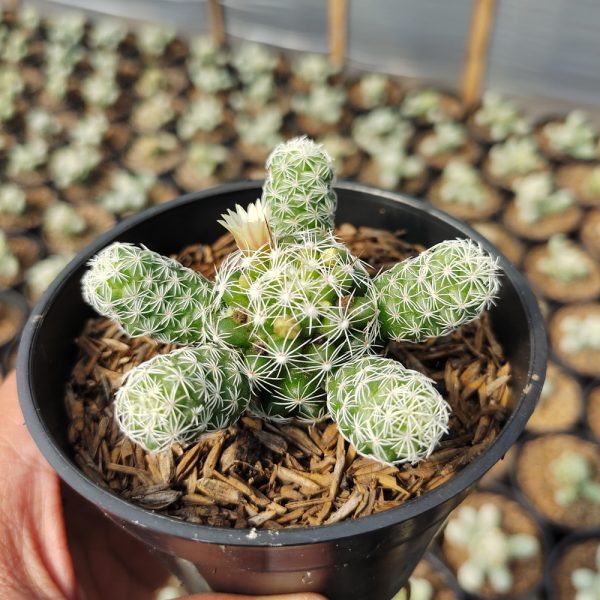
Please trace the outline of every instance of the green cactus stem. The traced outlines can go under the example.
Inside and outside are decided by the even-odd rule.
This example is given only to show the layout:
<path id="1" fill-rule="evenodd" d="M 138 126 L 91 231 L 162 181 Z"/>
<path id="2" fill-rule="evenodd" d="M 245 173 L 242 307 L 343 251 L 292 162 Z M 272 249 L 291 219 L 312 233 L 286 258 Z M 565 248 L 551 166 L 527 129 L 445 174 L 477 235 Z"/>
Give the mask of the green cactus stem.
<path id="1" fill-rule="evenodd" d="M 100 314 L 117 321 L 130 336 L 148 336 L 160 342 L 188 344 L 199 342 L 204 336 L 204 326 L 208 313 L 212 310 L 211 297 L 212 285 L 207 279 L 173 260 L 146 249 L 123 243 L 114 243 L 103 250 L 90 261 L 88 270 L 82 280 L 84 299 Z"/>
<path id="2" fill-rule="evenodd" d="M 212 345 L 203 345 L 198 347 L 180 349 L 165 355 L 159 355 L 143 363 L 128 373 L 125 383 L 116 394 L 114 407 L 116 418 L 123 432 L 131 439 L 149 451 L 160 451 L 175 442 L 183 443 L 195 441 L 201 433 L 225 428 L 236 422 L 246 408 L 250 398 L 249 384 L 240 367 L 238 354 L 233 350 Z"/>
<path id="3" fill-rule="evenodd" d="M 331 237 L 323 239 L 307 234 L 303 240 L 278 246 L 263 245 L 256 250 L 241 250 L 231 255 L 220 268 L 215 281 L 216 303 L 225 305 L 227 309 L 220 317 L 212 337 L 246 350 L 246 372 L 257 390 L 267 399 L 256 411 L 272 418 L 316 420 L 326 416 L 324 390 L 327 377 L 347 361 L 364 354 L 372 347 L 378 337 L 377 304 L 365 266 Z"/>
<path id="4" fill-rule="evenodd" d="M 376 278 L 374 282 L 378 292 L 378 301 L 382 335 L 388 339 L 417 342 L 430 338 L 448 334 L 459 326 L 475 319 L 490 306 L 499 287 L 497 263 L 476 243 L 471 240 L 458 239 L 445 241 L 432 247 L 415 258 L 399 263 Z"/>
<path id="5" fill-rule="evenodd" d="M 434 382 L 419 372 L 407 369 L 395 360 L 366 355 L 342 367 L 330 378 L 327 388 L 327 402 L 329 410 L 343 437 L 355 447 L 358 453 L 387 464 L 414 463 L 430 455 L 447 429 L 449 417 L 449 407 L 434 386 Z"/>
<path id="6" fill-rule="evenodd" d="M 316 230 L 327 231 L 333 229 L 333 220 L 337 202 L 337 197 L 331 186 L 334 178 L 334 173 L 332 160 L 322 147 L 304 136 L 289 141 L 276 147 L 267 160 L 267 178 L 263 190 L 262 200 L 269 213 L 269 225 L 275 238 L 283 238 L 296 235 L 300 232 Z"/>

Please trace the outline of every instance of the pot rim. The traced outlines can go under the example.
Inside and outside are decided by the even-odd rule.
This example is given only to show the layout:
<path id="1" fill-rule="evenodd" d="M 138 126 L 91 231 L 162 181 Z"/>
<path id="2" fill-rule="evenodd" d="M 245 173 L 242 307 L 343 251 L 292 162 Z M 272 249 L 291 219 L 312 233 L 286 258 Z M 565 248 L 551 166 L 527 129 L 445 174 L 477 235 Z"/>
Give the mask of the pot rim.
<path id="1" fill-rule="evenodd" d="M 402 204 L 429 217 L 449 223 L 459 236 L 471 237 L 498 258 L 504 276 L 512 282 L 519 295 L 529 326 L 530 351 L 527 384 L 522 390 L 518 406 L 490 447 L 442 485 L 397 507 L 372 515 L 333 524 L 302 528 L 286 528 L 277 530 L 227 529 L 190 523 L 155 513 L 128 502 L 93 483 L 84 474 L 52 438 L 37 408 L 28 366 L 30 357 L 35 351 L 37 337 L 48 309 L 65 283 L 90 257 L 133 227 L 177 207 L 219 195 L 255 189 L 260 193 L 262 183 L 257 181 L 241 181 L 183 195 L 170 202 L 152 207 L 121 222 L 80 251 L 45 292 L 32 311 L 24 329 L 17 362 L 17 378 L 20 403 L 27 427 L 45 458 L 67 484 L 86 499 L 91 500 L 105 512 L 125 521 L 165 534 L 199 542 L 243 546 L 293 546 L 339 540 L 356 536 L 414 518 L 443 503 L 475 483 L 517 440 L 533 410 L 544 380 L 547 354 L 546 334 L 538 304 L 523 275 L 483 237 L 467 225 L 435 208 L 425 201 L 351 182 L 342 181 L 335 184 L 337 190 L 362 193 L 391 205 Z"/>

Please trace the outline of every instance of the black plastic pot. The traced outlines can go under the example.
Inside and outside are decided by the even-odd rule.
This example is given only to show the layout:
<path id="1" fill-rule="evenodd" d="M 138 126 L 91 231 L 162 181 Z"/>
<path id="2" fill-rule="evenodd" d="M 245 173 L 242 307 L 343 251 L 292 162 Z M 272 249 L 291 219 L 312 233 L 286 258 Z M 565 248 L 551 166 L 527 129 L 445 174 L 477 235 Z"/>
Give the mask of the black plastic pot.
<path id="1" fill-rule="evenodd" d="M 544 574 L 544 584 L 546 593 L 546 597 L 550 600 L 560 600 L 556 591 L 553 575 L 555 569 L 560 560 L 568 549 L 572 546 L 589 541 L 596 540 L 600 548 L 600 528 L 596 528 L 572 533 L 562 539 L 555 547 L 552 551 L 549 558 L 546 563 Z"/>
<path id="2" fill-rule="evenodd" d="M 321 527 L 262 531 L 221 529 L 186 523 L 153 513 L 118 498 L 86 478 L 73 461 L 67 438 L 66 418 L 62 402 L 64 386 L 75 359 L 75 338 L 92 312 L 81 298 L 80 281 L 88 258 L 114 240 L 141 243 L 163 254 L 175 252 L 190 243 L 212 241 L 223 232 L 215 220 L 236 202 L 244 205 L 260 196 L 259 184 L 243 182 L 181 197 L 125 221 L 83 250 L 44 294 L 26 325 L 18 358 L 19 395 L 27 425 L 45 457 L 70 486 L 160 553 L 192 591 L 203 591 L 203 577 L 215 591 L 270 594 L 298 591 L 318 591 L 333 599 L 390 599 L 403 585 L 446 518 L 479 479 L 514 444 L 534 408 L 543 383 L 547 350 L 543 321 L 534 298 L 524 278 L 501 256 L 500 261 L 504 274 L 501 295 L 492 312 L 493 325 L 512 365 L 516 407 L 505 427 L 490 448 L 442 486 L 400 507 L 372 516 Z M 345 182 L 337 186 L 339 200 L 338 221 L 394 230 L 406 229 L 408 240 L 429 246 L 449 237 L 473 237 L 493 252 L 493 247 L 467 226 L 419 201 Z"/>

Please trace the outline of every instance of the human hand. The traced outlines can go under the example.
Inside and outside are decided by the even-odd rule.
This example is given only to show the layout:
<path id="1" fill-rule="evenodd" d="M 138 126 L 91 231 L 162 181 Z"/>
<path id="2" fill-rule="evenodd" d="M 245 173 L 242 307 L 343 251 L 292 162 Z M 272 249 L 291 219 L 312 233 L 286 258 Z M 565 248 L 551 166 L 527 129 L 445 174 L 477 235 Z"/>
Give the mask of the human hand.
<path id="1" fill-rule="evenodd" d="M 0 548 L 0 598 L 14 600 L 78 600 L 150 600 L 170 576 L 163 566 L 140 541 L 123 531 L 92 505 L 65 486 L 61 486 L 59 478 L 40 453 L 28 432 L 18 402 L 15 376 L 12 372 L 0 388 Z M 256 600 L 325 600 L 321 595 L 302 593 L 288 595 L 251 597 Z M 190 596 L 186 600 L 242 600 L 250 596 L 209 593 Z"/>

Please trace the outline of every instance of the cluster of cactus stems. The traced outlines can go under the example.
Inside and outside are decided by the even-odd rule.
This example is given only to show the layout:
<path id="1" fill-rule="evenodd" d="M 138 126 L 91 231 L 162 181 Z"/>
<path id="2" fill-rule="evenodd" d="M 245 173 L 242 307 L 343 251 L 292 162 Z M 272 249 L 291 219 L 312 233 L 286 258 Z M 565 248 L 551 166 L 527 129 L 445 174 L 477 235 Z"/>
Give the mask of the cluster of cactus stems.
<path id="1" fill-rule="evenodd" d="M 322 147 L 305 138 L 297 138 L 275 148 L 267 162 L 267 176 L 261 199 L 245 208 L 238 206 L 220 221 L 233 235 L 238 247 L 220 267 L 213 282 L 170 259 L 131 244 L 114 243 L 93 258 L 83 280 L 84 298 L 101 314 L 119 322 L 126 333 L 188 347 L 155 358 L 132 370 L 115 398 L 115 414 L 124 433 L 148 450 L 160 450 L 175 441 L 192 442 L 203 432 L 225 427 L 235 422 L 245 409 L 266 419 L 316 422 L 331 415 L 345 438 L 355 445 L 358 452 L 389 464 L 414 463 L 430 454 L 448 428 L 449 408 L 430 379 L 376 353 L 382 340 L 420 341 L 444 334 L 478 316 L 491 303 L 498 288 L 497 265 L 475 242 L 460 239 L 442 243 L 372 279 L 364 263 L 333 237 L 333 220 L 337 202 L 332 161 Z"/>

